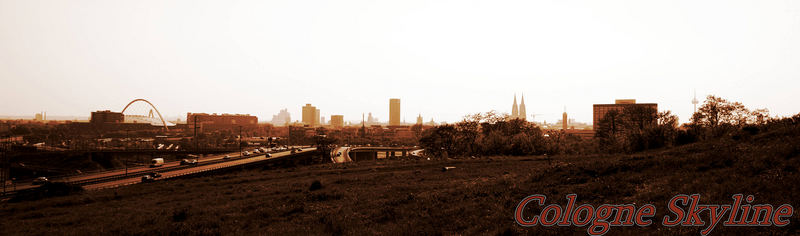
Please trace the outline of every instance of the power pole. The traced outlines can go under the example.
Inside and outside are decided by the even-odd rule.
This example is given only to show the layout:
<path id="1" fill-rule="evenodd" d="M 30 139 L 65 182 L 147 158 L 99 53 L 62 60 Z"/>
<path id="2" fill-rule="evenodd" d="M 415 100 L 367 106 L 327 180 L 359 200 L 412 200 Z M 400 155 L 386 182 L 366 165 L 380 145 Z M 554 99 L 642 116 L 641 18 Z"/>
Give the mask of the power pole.
<path id="1" fill-rule="evenodd" d="M 2 195 L 5 196 L 6 190 L 7 175 L 9 170 L 8 165 L 7 157 L 6 153 L 8 148 L 5 141 L 3 142 L 2 143 L 2 152 L 0 152 L 0 161 L 0 165 L 2 165 L 0 168 L 0 181 L 2 181 L 3 190 Z"/>
<path id="2" fill-rule="evenodd" d="M 242 127 L 240 124 L 239 129 L 239 148 L 240 158 L 242 155 L 242 146 L 241 142 L 242 138 Z"/>
<path id="3" fill-rule="evenodd" d="M 197 123 L 197 115 L 195 115 L 194 118 L 194 136 L 195 146 L 196 152 L 199 148 L 197 137 L 197 128 L 198 130 Z"/>

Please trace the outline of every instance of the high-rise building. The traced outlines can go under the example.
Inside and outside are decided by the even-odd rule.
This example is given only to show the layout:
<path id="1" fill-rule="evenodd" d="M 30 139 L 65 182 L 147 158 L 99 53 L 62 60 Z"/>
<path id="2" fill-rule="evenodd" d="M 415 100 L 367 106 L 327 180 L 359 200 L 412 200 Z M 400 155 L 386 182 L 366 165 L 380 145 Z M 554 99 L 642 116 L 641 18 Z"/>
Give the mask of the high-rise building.
<path id="1" fill-rule="evenodd" d="M 524 93 L 521 98 L 521 102 L 518 109 L 519 112 L 517 118 L 519 119 L 526 120 L 526 109 L 524 101 Z"/>
<path id="2" fill-rule="evenodd" d="M 417 118 L 416 124 L 418 125 L 422 125 L 423 123 L 423 119 L 420 113 Z"/>
<path id="3" fill-rule="evenodd" d="M 342 128 L 344 125 L 343 115 L 331 115 L 330 121 L 330 125 L 335 128 Z"/>
<path id="4" fill-rule="evenodd" d="M 320 123 L 321 125 L 325 125 L 326 124 L 326 120 L 324 116 L 321 116 L 320 119 Z"/>
<path id="5" fill-rule="evenodd" d="M 271 122 L 274 125 L 287 125 L 291 120 L 291 116 L 287 109 L 282 109 L 277 115 L 273 115 Z"/>
<path id="6" fill-rule="evenodd" d="M 651 108 L 655 112 L 657 112 L 657 103 L 636 103 L 636 99 L 617 99 L 614 104 L 593 104 L 593 129 L 597 129 L 597 126 L 599 123 L 608 112 L 612 110 L 616 110 L 620 112 L 626 107 L 633 106 L 639 106 Z"/>
<path id="7" fill-rule="evenodd" d="M 315 112 L 315 117 L 314 121 L 316 125 L 314 126 L 317 126 L 321 124 L 320 109 L 316 109 Z"/>
<path id="8" fill-rule="evenodd" d="M 564 111 L 562 117 L 562 128 L 563 130 L 567 130 L 568 126 L 568 116 L 566 111 Z"/>
<path id="9" fill-rule="evenodd" d="M 311 127 L 315 127 L 317 125 L 318 119 L 318 115 L 316 107 L 315 107 L 310 104 L 306 104 L 306 105 L 302 107 L 302 123 Z M 317 119 L 316 123 L 315 119 Z"/>
<path id="10" fill-rule="evenodd" d="M 400 99 L 396 98 L 391 98 L 389 102 L 390 110 L 389 126 L 396 126 L 401 125 L 401 121 L 400 119 L 401 115 L 400 104 Z"/>

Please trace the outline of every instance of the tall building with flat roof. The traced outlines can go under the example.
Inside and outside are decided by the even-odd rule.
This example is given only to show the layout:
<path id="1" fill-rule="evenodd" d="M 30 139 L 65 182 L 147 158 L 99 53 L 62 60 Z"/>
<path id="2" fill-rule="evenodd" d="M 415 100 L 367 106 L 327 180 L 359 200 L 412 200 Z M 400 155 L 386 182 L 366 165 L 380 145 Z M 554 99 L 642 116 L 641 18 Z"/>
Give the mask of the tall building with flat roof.
<path id="1" fill-rule="evenodd" d="M 330 121 L 330 125 L 335 128 L 342 128 L 344 125 L 343 115 L 331 115 Z"/>
<path id="2" fill-rule="evenodd" d="M 320 109 L 316 109 L 315 113 L 315 117 L 314 121 L 317 126 L 320 125 L 322 124 L 320 123 L 323 123 L 321 119 L 320 113 Z"/>
<path id="3" fill-rule="evenodd" d="M 302 123 L 311 127 L 313 127 L 317 126 L 319 121 L 318 116 L 318 109 L 310 104 L 306 104 L 306 105 L 302 107 Z"/>
<path id="4" fill-rule="evenodd" d="M 593 104 L 593 129 L 596 129 L 599 122 L 608 112 L 612 110 L 616 110 L 620 113 L 625 107 L 634 106 L 640 106 L 652 108 L 653 110 L 657 111 L 657 103 L 636 103 L 636 99 L 617 99 L 614 104 Z"/>
<path id="5" fill-rule="evenodd" d="M 400 99 L 396 98 L 391 98 L 389 102 L 390 110 L 390 114 L 389 125 L 394 126 L 401 125 L 401 120 Z"/>

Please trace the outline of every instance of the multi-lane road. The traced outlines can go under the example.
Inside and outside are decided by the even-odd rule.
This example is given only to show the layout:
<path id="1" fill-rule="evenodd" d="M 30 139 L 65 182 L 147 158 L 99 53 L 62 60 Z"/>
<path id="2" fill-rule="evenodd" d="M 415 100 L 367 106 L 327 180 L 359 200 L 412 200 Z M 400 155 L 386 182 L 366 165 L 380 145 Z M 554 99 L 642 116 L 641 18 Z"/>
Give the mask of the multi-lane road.
<path id="1" fill-rule="evenodd" d="M 202 162 L 196 166 L 185 168 L 174 169 L 164 168 L 165 171 L 157 172 L 162 175 L 159 179 L 163 179 L 181 176 L 196 173 L 218 169 L 257 162 L 262 161 L 284 157 L 292 154 L 290 150 L 281 152 L 271 153 L 271 158 L 263 154 L 257 155 L 253 155 L 243 158 L 238 158 L 228 161 L 209 163 L 214 160 L 220 160 L 222 157 L 206 160 L 205 166 Z M 110 188 L 127 185 L 141 183 L 141 178 L 126 178 L 123 179 L 86 185 L 83 187 L 86 189 L 97 189 Z M 311 151 L 317 148 L 303 148 L 303 152 Z M 151 172 L 147 170 L 143 172 Z"/>
<path id="2" fill-rule="evenodd" d="M 163 179 L 217 169 L 272 159 L 278 158 L 291 155 L 291 151 L 287 151 L 270 153 L 272 157 L 266 157 L 266 154 L 252 154 L 249 156 L 241 157 L 238 152 L 204 157 L 198 159 L 197 165 L 180 165 L 180 161 L 168 162 L 159 167 L 139 166 L 129 168 L 72 176 L 61 177 L 53 179 L 50 181 L 65 182 L 81 185 L 87 189 L 96 189 L 114 187 L 125 185 L 133 184 L 141 182 L 141 177 L 147 173 L 156 172 L 163 176 L 158 179 Z M 16 191 L 38 187 L 29 183 L 21 183 L 16 186 Z M 315 150 L 316 148 L 304 147 L 302 152 Z M 228 159 L 224 158 L 229 155 Z"/>

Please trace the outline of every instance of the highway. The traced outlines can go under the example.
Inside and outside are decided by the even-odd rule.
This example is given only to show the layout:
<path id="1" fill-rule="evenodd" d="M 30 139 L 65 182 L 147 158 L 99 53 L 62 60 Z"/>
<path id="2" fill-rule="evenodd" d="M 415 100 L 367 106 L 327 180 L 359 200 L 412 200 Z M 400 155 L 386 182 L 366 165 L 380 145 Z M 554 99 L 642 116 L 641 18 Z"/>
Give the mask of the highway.
<path id="1" fill-rule="evenodd" d="M 201 172 L 245 164 L 283 157 L 286 156 L 291 155 L 291 151 L 285 151 L 283 152 L 272 153 L 272 157 L 266 157 L 266 155 L 254 155 L 249 157 L 232 159 L 233 160 L 204 165 L 200 165 L 192 167 L 170 170 L 159 172 L 162 176 L 155 180 L 165 179 Z M 141 177 L 137 176 L 136 178 L 128 178 L 112 181 L 86 185 L 83 187 L 88 190 L 110 188 L 133 184 L 141 183 Z M 297 153 L 316 150 L 316 148 L 308 148 L 308 147 Z"/>
<path id="2" fill-rule="evenodd" d="M 146 173 L 153 172 L 157 172 L 162 174 L 162 179 L 172 176 L 184 175 L 187 173 L 193 173 L 265 160 L 271 158 L 266 158 L 264 154 L 256 155 L 251 153 L 251 156 L 242 158 L 237 151 L 230 153 L 198 158 L 198 165 L 180 165 L 180 161 L 167 162 L 163 165 L 158 167 L 141 166 L 131 167 L 127 169 L 117 169 L 113 170 L 87 174 L 52 178 L 50 181 L 57 182 L 67 182 L 82 185 L 87 189 L 105 188 L 109 186 L 118 186 L 122 183 L 127 185 L 128 184 L 141 182 L 140 177 Z M 30 181 L 26 183 L 18 183 L 16 187 L 16 191 L 38 187 L 38 185 L 32 185 Z M 290 155 L 292 151 L 283 151 L 285 152 L 270 153 L 275 158 Z M 309 151 L 317 149 L 305 147 L 303 152 Z M 232 158 L 228 160 L 223 159 L 227 154 Z M 253 150 L 244 150 L 251 152 Z"/>

